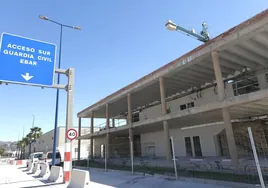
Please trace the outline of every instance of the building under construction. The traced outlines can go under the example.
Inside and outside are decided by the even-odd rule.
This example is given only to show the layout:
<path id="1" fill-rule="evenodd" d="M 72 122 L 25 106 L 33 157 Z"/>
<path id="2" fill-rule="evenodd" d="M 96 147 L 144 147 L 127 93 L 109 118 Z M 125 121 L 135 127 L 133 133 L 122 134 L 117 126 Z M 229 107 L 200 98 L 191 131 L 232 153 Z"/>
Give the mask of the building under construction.
<path id="1" fill-rule="evenodd" d="M 104 150 L 107 158 L 113 158 L 117 155 L 129 155 L 133 151 L 134 156 L 149 156 L 159 158 L 164 157 L 170 162 L 172 158 L 172 154 L 170 138 L 173 138 L 176 157 L 202 158 L 209 157 L 230 158 L 233 164 L 238 164 L 240 159 L 244 158 L 252 153 L 247 128 L 251 126 L 259 156 L 268 153 L 267 147 L 268 139 L 267 117 L 268 103 L 268 84 L 267 80 L 268 66 L 268 9 L 212 39 L 193 50 L 129 85 L 88 107 L 77 114 L 81 128 L 81 118 L 91 118 L 91 132 L 86 134 L 79 133 L 79 142 L 84 139 L 91 139 L 90 157 L 102 157 Z M 106 125 L 97 132 L 94 132 L 94 118 L 106 118 Z M 120 125 L 115 124 L 119 120 L 125 120 L 126 124 Z M 118 142 L 125 143 L 123 147 L 114 147 Z"/>

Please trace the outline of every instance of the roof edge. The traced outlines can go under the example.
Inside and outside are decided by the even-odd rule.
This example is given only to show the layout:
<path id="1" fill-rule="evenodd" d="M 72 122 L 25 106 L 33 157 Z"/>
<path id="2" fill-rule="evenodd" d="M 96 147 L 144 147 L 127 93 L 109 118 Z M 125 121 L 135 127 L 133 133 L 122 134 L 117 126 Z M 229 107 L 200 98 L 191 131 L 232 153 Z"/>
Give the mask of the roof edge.
<path id="1" fill-rule="evenodd" d="M 93 111 L 101 105 L 101 103 L 108 103 L 113 100 L 112 98 L 129 90 L 143 81 L 148 80 L 151 78 L 155 78 L 155 74 L 159 73 L 162 71 L 167 69 L 178 62 L 178 61 L 182 61 L 186 58 L 192 55 L 198 51 L 205 48 L 206 47 L 228 36 L 229 36 L 235 32 L 237 32 L 255 23 L 260 21 L 265 18 L 268 14 L 268 9 L 265 9 L 265 10 L 261 12 L 241 23 L 235 26 L 219 35 L 205 43 L 197 47 L 189 52 L 174 60 L 169 63 L 164 65 L 156 70 L 150 73 L 130 84 L 111 94 L 92 105 L 77 113 L 77 117 L 81 117 L 84 112 L 89 111 Z"/>

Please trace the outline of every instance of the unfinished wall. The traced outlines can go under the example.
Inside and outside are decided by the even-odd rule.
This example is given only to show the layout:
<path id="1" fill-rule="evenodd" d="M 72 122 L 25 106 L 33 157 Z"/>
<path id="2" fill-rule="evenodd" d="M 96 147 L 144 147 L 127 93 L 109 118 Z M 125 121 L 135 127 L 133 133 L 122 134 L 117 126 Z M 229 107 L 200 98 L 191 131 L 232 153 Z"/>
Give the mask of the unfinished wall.
<path id="1" fill-rule="evenodd" d="M 200 138 L 200 142 L 202 150 L 203 156 L 217 156 L 217 152 L 215 144 L 214 137 L 222 131 L 224 127 L 223 124 L 217 124 L 219 125 L 214 125 L 192 129 L 182 130 L 180 128 L 174 129 L 170 129 L 170 136 L 173 136 L 176 156 L 186 156 L 186 151 L 184 138 L 187 137 L 191 137 L 192 147 L 193 149 L 193 142 L 192 137 L 195 136 L 199 136 Z M 141 134 L 141 138 L 142 156 L 150 156 L 163 157 L 165 156 L 164 139 L 164 135 L 163 131 L 156 131 L 158 132 L 153 132 Z"/>
<path id="2" fill-rule="evenodd" d="M 266 130 L 267 125 L 265 125 L 263 121 L 259 120 L 257 121 L 241 122 L 233 123 L 233 127 L 236 145 L 237 145 L 237 149 L 239 157 L 252 157 L 253 155 L 252 151 L 249 137 L 247 128 L 251 126 L 253 136 L 254 138 L 255 146 L 259 156 L 264 156 L 268 154 L 267 137 L 268 136 Z M 224 156 L 228 156 L 230 154 L 225 150 L 228 150 L 228 146 L 226 137 L 225 132 L 221 132 L 220 136 L 222 144 L 222 148 L 224 152 Z"/>
<path id="3" fill-rule="evenodd" d="M 130 150 L 129 137 L 127 136 L 123 137 L 115 136 L 111 136 L 110 145 L 111 157 L 119 158 L 124 157 L 129 157 L 130 155 Z"/>
<path id="4" fill-rule="evenodd" d="M 54 130 L 50 130 L 52 131 L 47 132 L 42 135 L 41 136 L 38 140 L 37 138 L 36 145 L 36 151 L 44 152 L 53 150 L 53 144 L 54 134 Z M 32 150 L 31 150 L 32 152 L 34 151 Z"/>
<path id="5" fill-rule="evenodd" d="M 106 135 L 102 136 L 96 137 L 94 139 L 94 149 L 93 147 L 94 152 L 94 156 L 96 157 L 100 157 L 101 155 L 101 145 L 104 144 L 105 144 L 106 136 Z"/>
<path id="6" fill-rule="evenodd" d="M 170 136 L 173 136 L 176 156 L 186 156 L 185 137 L 191 137 L 191 141 L 192 146 L 193 156 L 195 156 L 193 139 L 192 138 L 194 136 L 199 136 L 203 156 L 229 156 L 228 147 L 223 124 L 213 125 L 191 129 L 181 130 L 182 128 L 170 129 Z M 267 125 L 262 121 L 255 121 L 251 122 L 245 122 L 233 123 L 233 129 L 239 157 L 252 157 L 252 152 L 251 148 L 248 134 L 247 127 L 251 127 L 253 133 L 255 144 L 257 151 L 260 156 L 268 154 L 268 146 L 267 142 L 268 134 L 267 136 L 268 131 L 266 130 Z M 164 139 L 164 135 L 163 131 L 154 132 L 146 133 L 141 134 L 141 146 L 142 156 L 155 157 L 165 157 Z M 219 134 L 221 137 L 221 147 L 219 144 Z"/>
<path id="7" fill-rule="evenodd" d="M 171 112 L 179 112 L 180 110 L 180 105 L 186 104 L 192 102 L 194 102 L 195 107 L 196 106 L 200 106 L 208 103 L 213 102 L 218 100 L 217 90 L 218 89 L 213 87 L 201 91 L 201 97 L 195 93 L 192 94 L 172 101 L 167 102 L 167 108 L 171 110 Z M 145 109 L 140 112 L 140 121 L 143 121 L 147 119 L 152 119 L 156 117 L 161 116 L 161 104 Z M 226 96 L 230 97 L 234 96 L 233 92 L 233 88 L 231 84 L 226 84 L 226 90 L 225 88 Z"/>

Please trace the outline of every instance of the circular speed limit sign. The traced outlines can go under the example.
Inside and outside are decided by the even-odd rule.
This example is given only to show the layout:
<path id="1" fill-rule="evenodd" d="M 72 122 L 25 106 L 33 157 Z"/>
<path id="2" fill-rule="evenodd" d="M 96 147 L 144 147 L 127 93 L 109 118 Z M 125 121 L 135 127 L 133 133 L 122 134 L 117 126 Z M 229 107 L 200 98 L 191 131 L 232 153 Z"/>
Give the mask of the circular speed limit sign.
<path id="1" fill-rule="evenodd" d="M 75 129 L 71 128 L 72 129 L 68 129 L 68 132 L 67 130 L 66 135 L 67 139 L 71 140 L 71 141 L 75 139 L 76 137 L 77 139 L 78 133 Z"/>

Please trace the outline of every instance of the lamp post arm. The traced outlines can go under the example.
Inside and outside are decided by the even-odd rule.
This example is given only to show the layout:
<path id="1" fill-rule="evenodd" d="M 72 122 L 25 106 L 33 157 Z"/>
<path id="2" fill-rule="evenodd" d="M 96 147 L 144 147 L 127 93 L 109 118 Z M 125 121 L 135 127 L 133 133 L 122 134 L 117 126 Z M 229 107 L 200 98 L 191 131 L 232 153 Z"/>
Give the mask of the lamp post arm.
<path id="1" fill-rule="evenodd" d="M 62 25 L 62 24 L 53 20 L 48 19 L 48 21 L 49 21 L 58 25 Z"/>
<path id="2" fill-rule="evenodd" d="M 200 35 L 194 33 L 186 29 L 184 29 L 184 28 L 177 25 L 176 28 L 177 31 L 181 31 L 193 36 L 197 38 L 199 41 L 206 42 L 209 40 L 204 37 Z"/>
<path id="3" fill-rule="evenodd" d="M 75 27 L 67 25 L 63 24 L 61 25 L 64 27 L 75 29 L 73 28 Z"/>
<path id="4" fill-rule="evenodd" d="M 69 25 L 62 24 L 56 21 L 48 19 L 48 21 L 49 21 L 56 24 L 62 26 L 60 27 L 65 27 L 74 29 L 74 27 Z"/>

